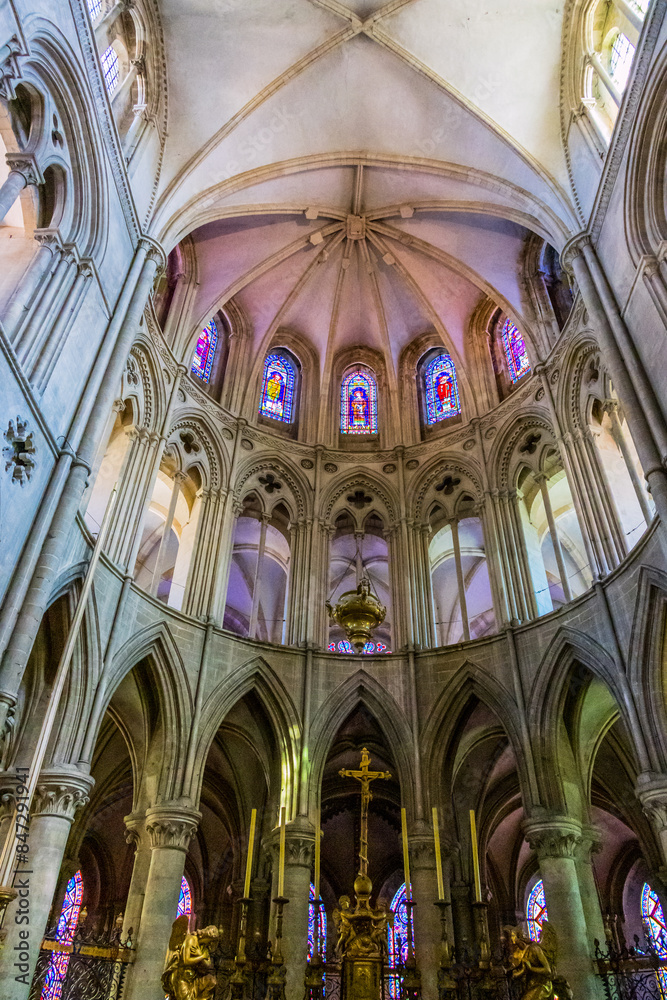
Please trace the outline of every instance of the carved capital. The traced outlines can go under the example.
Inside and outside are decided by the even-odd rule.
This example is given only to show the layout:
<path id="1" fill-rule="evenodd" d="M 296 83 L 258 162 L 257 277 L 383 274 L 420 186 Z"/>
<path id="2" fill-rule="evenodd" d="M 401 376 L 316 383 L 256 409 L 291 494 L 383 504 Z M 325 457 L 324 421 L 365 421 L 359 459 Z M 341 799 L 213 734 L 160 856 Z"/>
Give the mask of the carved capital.
<path id="1" fill-rule="evenodd" d="M 314 856 L 315 833 L 313 825 L 302 817 L 297 817 L 293 822 L 286 825 L 285 834 L 285 866 L 305 867 L 310 869 Z M 271 856 L 274 867 L 278 865 L 279 855 L 279 829 L 275 829 L 265 843 Z"/>
<path id="2" fill-rule="evenodd" d="M 560 256 L 562 269 L 563 268 L 569 276 L 573 276 L 573 260 L 584 252 L 584 247 L 592 245 L 592 241 L 589 233 L 579 233 L 566 244 Z"/>
<path id="3" fill-rule="evenodd" d="M 22 45 L 17 35 L 13 35 L 2 48 L 2 54 L 0 65 L 0 96 L 6 101 L 13 100 L 16 96 L 15 88 L 21 78 L 20 58 L 26 56 Z"/>
<path id="4" fill-rule="evenodd" d="M 575 858 L 582 842 L 582 827 L 577 821 L 566 817 L 552 817 L 547 819 L 529 820 L 524 827 L 525 838 L 540 860 L 547 858 Z"/>
<path id="5" fill-rule="evenodd" d="M 42 771 L 34 795 L 32 812 L 34 816 L 45 815 L 56 816 L 70 822 L 74 820 L 76 813 L 89 802 L 89 794 L 94 784 L 94 779 L 88 775 L 53 770 L 55 771 Z"/>
<path id="6" fill-rule="evenodd" d="M 124 817 L 124 821 L 126 828 L 125 839 L 128 844 L 138 848 L 145 837 L 146 828 L 145 827 L 145 813 L 133 813 Z"/>
<path id="7" fill-rule="evenodd" d="M 36 186 L 44 183 L 44 177 L 33 155 L 22 152 L 6 153 L 6 161 L 11 171 L 22 175 L 27 186 L 32 185 Z"/>
<path id="8" fill-rule="evenodd" d="M 196 833 L 201 816 L 199 812 L 193 809 L 176 805 L 160 805 L 147 810 L 146 815 L 146 829 L 150 838 L 151 848 L 175 849 L 187 852 L 191 839 Z"/>
<path id="9" fill-rule="evenodd" d="M 165 252 L 158 242 L 147 236 L 142 236 L 139 245 L 147 248 L 146 260 L 154 262 L 158 273 L 160 273 L 166 269 L 166 256 Z"/>
<path id="10" fill-rule="evenodd" d="M 640 774 L 637 781 L 636 793 L 644 812 L 656 832 L 660 834 L 667 830 L 667 776 L 659 774 Z"/>

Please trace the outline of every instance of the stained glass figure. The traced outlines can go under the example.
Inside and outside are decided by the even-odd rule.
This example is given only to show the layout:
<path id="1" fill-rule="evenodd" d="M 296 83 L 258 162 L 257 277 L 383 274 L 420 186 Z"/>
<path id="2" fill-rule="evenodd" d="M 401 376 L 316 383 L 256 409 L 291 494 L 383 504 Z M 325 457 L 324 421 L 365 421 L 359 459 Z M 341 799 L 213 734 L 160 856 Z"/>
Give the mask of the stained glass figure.
<path id="1" fill-rule="evenodd" d="M 530 372 L 531 368 L 523 336 L 516 326 L 508 318 L 502 326 L 502 341 L 511 380 L 513 384 L 526 374 Z"/>
<path id="2" fill-rule="evenodd" d="M 192 911 L 192 899 L 190 886 L 185 877 L 182 877 L 176 917 L 183 915 L 191 916 Z"/>
<path id="3" fill-rule="evenodd" d="M 261 397 L 259 411 L 262 416 L 287 423 L 291 423 L 293 411 L 295 382 L 295 371 L 290 361 L 282 355 L 270 354 L 265 358 Z"/>
<path id="4" fill-rule="evenodd" d="M 543 881 L 539 880 L 533 887 L 529 896 L 526 909 L 529 936 L 532 941 L 539 942 L 542 931 L 542 923 L 548 919 Z"/>
<path id="5" fill-rule="evenodd" d="M 390 969 L 395 969 L 405 964 L 408 956 L 408 909 L 406 903 L 406 886 L 404 882 L 396 893 L 391 903 L 391 909 L 394 914 L 394 926 L 388 928 L 388 959 Z M 389 988 L 390 996 L 395 1000 L 401 995 L 401 988 L 400 975 L 389 973 Z"/>
<path id="6" fill-rule="evenodd" d="M 211 374 L 218 338 L 218 333 L 216 321 L 212 319 L 201 331 L 192 360 L 191 372 L 207 384 L 210 380 Z"/>
<path id="7" fill-rule="evenodd" d="M 432 425 L 442 420 L 460 413 L 460 401 L 455 367 L 451 358 L 448 354 L 444 353 L 434 358 L 428 365 L 424 372 L 424 385 L 426 401 L 426 417 L 428 424 Z"/>
<path id="8" fill-rule="evenodd" d="M 347 375 L 342 382 L 341 393 L 341 432 L 347 434 L 376 434 L 378 430 L 377 401 L 377 385 L 374 377 L 369 371 L 355 370 Z"/>
<path id="9" fill-rule="evenodd" d="M 108 93 L 112 94 L 118 85 L 120 72 L 119 61 L 117 54 L 111 45 L 101 54 L 101 61 L 103 73 Z"/>
<path id="10" fill-rule="evenodd" d="M 55 938 L 58 943 L 69 946 L 73 943 L 79 919 L 83 894 L 83 878 L 78 870 L 67 883 L 63 905 L 56 929 Z M 40 1000 L 60 1000 L 70 958 L 70 952 L 53 951 L 44 981 Z"/>
<path id="11" fill-rule="evenodd" d="M 310 897 L 308 928 L 308 961 L 312 958 L 315 953 L 315 934 L 316 926 L 315 922 L 316 910 L 314 904 L 315 898 L 315 889 L 314 884 L 310 883 Z M 326 931 L 327 927 L 325 910 L 323 904 L 319 908 L 319 953 L 324 960 L 326 956 Z"/>

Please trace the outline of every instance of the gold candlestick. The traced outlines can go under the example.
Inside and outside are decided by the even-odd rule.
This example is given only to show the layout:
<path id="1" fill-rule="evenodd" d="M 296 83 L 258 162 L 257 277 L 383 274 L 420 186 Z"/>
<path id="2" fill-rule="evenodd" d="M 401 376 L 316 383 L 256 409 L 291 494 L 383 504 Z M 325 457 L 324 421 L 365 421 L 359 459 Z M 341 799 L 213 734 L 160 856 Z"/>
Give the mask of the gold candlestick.
<path id="1" fill-rule="evenodd" d="M 249 898 L 254 846 L 257 811 L 254 807 L 251 813 L 251 818 L 248 847 L 244 887 L 244 898 Z"/>
<path id="2" fill-rule="evenodd" d="M 284 877 L 285 855 L 285 850 L 286 830 L 285 826 L 286 820 L 286 808 L 283 806 L 280 813 L 280 828 L 279 851 L 278 886 L 277 897 L 284 897 Z"/>
<path id="3" fill-rule="evenodd" d="M 475 889 L 475 902 L 480 903 L 482 901 L 481 881 L 478 848 L 475 811 L 470 809 L 470 823 L 472 847 L 472 853 L 473 869 Z"/>
<path id="4" fill-rule="evenodd" d="M 318 815 L 315 836 L 314 876 L 314 890 L 315 900 L 318 901 L 320 897 L 320 878 L 321 856 L 321 838 L 322 834 L 321 827 L 321 811 L 318 809 Z"/>
<path id="5" fill-rule="evenodd" d="M 435 805 L 432 809 L 436 869 L 438 896 L 439 901 L 444 900 L 444 886 L 439 829 L 438 811 Z"/>
<path id="6" fill-rule="evenodd" d="M 406 809 L 401 807 L 402 840 L 403 850 L 404 873 L 406 886 L 406 896 L 409 900 L 412 898 L 410 877 L 409 856 Z"/>

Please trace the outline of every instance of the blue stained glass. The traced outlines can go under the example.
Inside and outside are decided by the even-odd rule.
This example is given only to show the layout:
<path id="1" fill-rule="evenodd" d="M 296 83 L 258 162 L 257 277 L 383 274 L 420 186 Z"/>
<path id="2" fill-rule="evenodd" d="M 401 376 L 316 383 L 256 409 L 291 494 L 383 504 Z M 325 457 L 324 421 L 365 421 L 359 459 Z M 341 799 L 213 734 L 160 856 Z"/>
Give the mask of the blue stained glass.
<path id="1" fill-rule="evenodd" d="M 408 956 L 408 910 L 406 902 L 406 885 L 404 882 L 396 893 L 391 903 L 391 909 L 394 914 L 394 920 L 393 927 L 388 927 L 388 956 L 390 969 L 394 969 L 400 965 L 404 965 Z M 389 980 L 389 988 L 390 996 L 396 1000 L 401 994 L 400 976 L 390 973 Z"/>
<path id="2" fill-rule="evenodd" d="M 328 649 L 331 653 L 336 651 L 336 644 L 337 643 L 333 642 L 328 644 Z"/>
<path id="3" fill-rule="evenodd" d="M 527 919 L 529 936 L 532 941 L 539 942 L 542 931 L 542 923 L 548 919 L 543 881 L 539 880 L 534 886 L 529 896 L 527 904 Z"/>
<path id="4" fill-rule="evenodd" d="M 362 652 L 364 654 L 371 654 L 375 652 L 375 644 L 372 642 L 367 642 L 364 646 Z"/>
<path id="5" fill-rule="evenodd" d="M 92 19 L 94 20 L 100 13 L 102 4 L 101 0 L 87 0 L 87 5 Z"/>
<path id="6" fill-rule="evenodd" d="M 508 318 L 502 326 L 502 341 L 511 380 L 513 384 L 530 371 L 531 367 L 523 336 L 516 326 Z"/>
<path id="7" fill-rule="evenodd" d="M 667 959 L 667 927 L 661 903 L 658 896 L 648 883 L 644 883 L 641 900 L 641 910 L 646 936 L 655 951 L 662 960 Z M 667 974 L 666 970 L 658 969 L 657 975 L 662 997 L 667 996 Z"/>
<path id="8" fill-rule="evenodd" d="M 315 887 L 311 882 L 310 887 L 310 897 L 308 928 L 308 960 L 311 960 L 315 952 L 315 937 L 316 925 L 315 921 L 316 913 L 316 907 L 313 905 L 315 900 Z M 325 909 L 323 905 L 319 906 L 319 953 L 324 960 L 326 956 L 326 940 L 327 926 Z"/>
<path id="9" fill-rule="evenodd" d="M 342 382 L 341 393 L 341 432 L 347 434 L 375 434 L 378 430 L 377 399 L 377 384 L 374 377 L 370 372 L 355 370 L 347 375 Z"/>
<path id="10" fill-rule="evenodd" d="M 83 878 L 78 870 L 67 883 L 64 900 L 57 926 L 55 936 L 56 941 L 64 945 L 71 945 L 74 940 L 80 913 L 83 894 Z M 54 951 L 52 953 L 42 989 L 41 1000 L 60 1000 L 71 953 Z"/>
<path id="11" fill-rule="evenodd" d="M 338 651 L 342 653 L 348 654 L 352 654 L 354 652 L 350 642 L 347 640 L 343 640 L 338 643 Z"/>
<path id="12" fill-rule="evenodd" d="M 191 916 L 192 911 L 192 899 L 190 887 L 185 877 L 183 877 L 181 881 L 181 885 L 176 917 L 183 915 Z"/>
<path id="13" fill-rule="evenodd" d="M 111 45 L 101 54 L 101 61 L 103 73 L 108 93 L 112 94 L 119 82 L 119 75 L 120 69 L 118 56 Z"/>
<path id="14" fill-rule="evenodd" d="M 207 384 L 210 380 L 211 374 L 218 338 L 218 332 L 216 323 L 213 319 L 203 329 L 200 333 L 192 361 L 191 372 Z"/>
<path id="15" fill-rule="evenodd" d="M 426 401 L 426 416 L 428 424 L 432 425 L 442 420 L 460 413 L 460 401 L 455 367 L 451 358 L 448 354 L 444 353 L 434 358 L 427 366 L 424 373 L 424 382 Z"/>
<path id="16" fill-rule="evenodd" d="M 260 404 L 259 409 L 260 414 L 266 417 L 291 424 L 294 400 L 295 371 L 290 361 L 281 355 L 271 354 L 266 357 L 264 365 L 264 371 Z"/>

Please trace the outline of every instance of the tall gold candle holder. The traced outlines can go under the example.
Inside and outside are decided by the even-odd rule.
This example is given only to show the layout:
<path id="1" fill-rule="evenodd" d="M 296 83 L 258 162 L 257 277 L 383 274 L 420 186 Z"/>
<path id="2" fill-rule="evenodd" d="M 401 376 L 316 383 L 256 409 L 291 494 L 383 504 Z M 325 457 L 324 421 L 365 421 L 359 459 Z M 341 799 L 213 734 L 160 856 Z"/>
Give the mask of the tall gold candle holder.
<path id="1" fill-rule="evenodd" d="M 266 1000 L 284 1000 L 286 972 L 282 952 L 283 916 L 284 907 L 290 900 L 282 895 L 278 895 L 273 901 L 276 906 L 276 925 L 275 942 L 272 953 L 270 972 L 267 979 L 267 987 Z"/>

